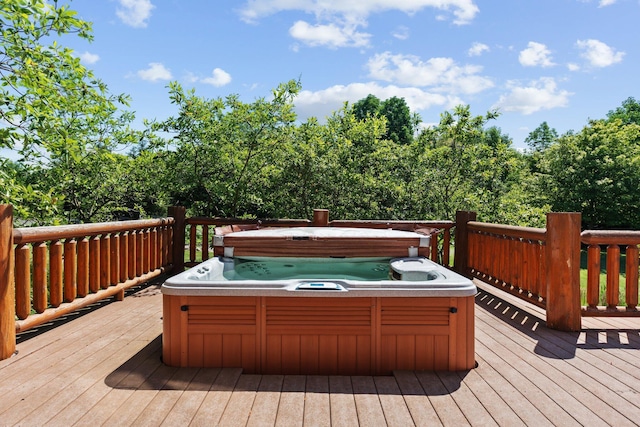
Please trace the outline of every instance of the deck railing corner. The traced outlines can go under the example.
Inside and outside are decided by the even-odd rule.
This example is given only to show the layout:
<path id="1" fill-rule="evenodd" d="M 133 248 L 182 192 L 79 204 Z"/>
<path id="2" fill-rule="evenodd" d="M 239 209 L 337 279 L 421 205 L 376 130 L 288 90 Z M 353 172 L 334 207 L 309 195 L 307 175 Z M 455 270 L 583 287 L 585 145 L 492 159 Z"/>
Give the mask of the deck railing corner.
<path id="1" fill-rule="evenodd" d="M 0 206 L 0 361 L 8 358 L 15 352 L 16 348 L 15 315 L 15 292 L 13 288 L 13 276 L 14 272 L 13 265 L 13 206 L 4 204 Z"/>

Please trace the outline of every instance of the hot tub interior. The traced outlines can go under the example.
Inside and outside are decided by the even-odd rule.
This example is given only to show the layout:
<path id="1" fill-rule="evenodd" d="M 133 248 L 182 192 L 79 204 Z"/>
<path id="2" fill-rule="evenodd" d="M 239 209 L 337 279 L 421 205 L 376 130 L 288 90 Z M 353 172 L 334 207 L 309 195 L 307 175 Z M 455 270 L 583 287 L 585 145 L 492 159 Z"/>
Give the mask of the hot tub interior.
<path id="1" fill-rule="evenodd" d="M 382 258 L 378 259 L 340 260 L 329 258 L 314 258 L 292 259 L 288 258 L 256 259 L 236 258 L 233 262 L 233 266 L 224 270 L 223 274 L 225 279 L 230 280 L 277 280 L 300 279 L 338 279 L 372 281 L 385 280 L 389 278 L 389 259 Z"/>

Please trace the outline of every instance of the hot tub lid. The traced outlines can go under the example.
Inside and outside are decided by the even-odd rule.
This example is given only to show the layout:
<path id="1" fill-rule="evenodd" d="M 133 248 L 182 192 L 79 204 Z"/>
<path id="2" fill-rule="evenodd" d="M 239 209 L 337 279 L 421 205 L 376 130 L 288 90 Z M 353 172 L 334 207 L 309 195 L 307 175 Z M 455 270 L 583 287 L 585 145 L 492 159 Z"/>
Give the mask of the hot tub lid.
<path id="1" fill-rule="evenodd" d="M 224 247 L 224 255 L 229 256 L 296 256 L 321 257 L 325 256 L 344 257 L 357 257 L 376 256 L 399 257 L 419 253 L 418 248 L 429 248 L 431 236 L 416 232 L 388 229 L 345 227 L 275 227 L 253 230 L 248 230 L 233 232 L 223 235 L 215 235 L 214 240 L 214 247 Z"/>
<path id="2" fill-rule="evenodd" d="M 240 231 L 229 233 L 224 237 L 229 238 L 254 238 L 258 237 L 273 238 L 294 238 L 298 237 L 302 238 L 306 237 L 311 238 L 423 238 L 430 239 L 426 235 L 419 233 L 407 231 L 388 229 L 362 228 L 350 227 L 273 227 L 253 230 Z"/>

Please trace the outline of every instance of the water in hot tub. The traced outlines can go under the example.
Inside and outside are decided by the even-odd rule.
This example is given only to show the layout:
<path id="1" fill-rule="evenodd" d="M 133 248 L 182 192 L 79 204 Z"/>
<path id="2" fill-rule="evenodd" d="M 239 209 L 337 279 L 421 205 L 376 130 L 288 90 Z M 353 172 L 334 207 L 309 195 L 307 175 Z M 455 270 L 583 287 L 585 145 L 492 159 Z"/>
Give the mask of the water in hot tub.
<path id="1" fill-rule="evenodd" d="M 273 259 L 267 260 L 248 260 L 236 259 L 233 269 L 225 269 L 223 275 L 228 280 L 277 280 L 300 279 L 336 279 L 370 281 L 385 280 L 389 279 L 389 259 L 361 260 L 352 260 L 325 258 L 294 260 L 290 259 L 282 260 Z"/>

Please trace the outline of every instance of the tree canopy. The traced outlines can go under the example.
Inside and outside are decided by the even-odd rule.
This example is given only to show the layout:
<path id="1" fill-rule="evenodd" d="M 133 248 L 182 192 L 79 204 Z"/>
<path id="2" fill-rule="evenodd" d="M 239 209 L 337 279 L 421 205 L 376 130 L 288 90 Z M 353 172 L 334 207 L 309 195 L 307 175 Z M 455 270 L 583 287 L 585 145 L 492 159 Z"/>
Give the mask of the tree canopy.
<path id="1" fill-rule="evenodd" d="M 131 129 L 134 113 L 127 111 L 128 96 L 114 94 L 61 43 L 67 36 L 91 40 L 91 24 L 78 19 L 70 7 L 41 0 L 4 0 L 0 13 L 0 148 L 13 148 L 20 156 L 19 162 L 0 157 L 0 203 L 14 203 L 17 222 L 32 225 L 96 221 L 164 215 L 168 205 L 182 204 L 192 216 L 311 217 L 313 208 L 329 208 L 335 217 L 358 219 L 453 219 L 456 209 L 477 210 L 480 220 L 518 225 L 543 226 L 547 211 L 582 211 L 585 228 L 640 228 L 640 105 L 632 96 L 602 119 L 589 121 L 582 130 L 561 135 L 545 121 L 524 140 L 531 150 L 517 151 L 510 137 L 491 124 L 497 113 L 472 114 L 470 105 L 460 105 L 441 114 L 439 124 L 419 130 L 420 116 L 412 112 L 403 98 L 393 97 L 382 101 L 372 94 L 352 104 L 346 103 L 323 121 L 313 117 L 301 122 L 295 114 L 294 101 L 302 86 L 296 79 L 280 84 L 267 96 L 247 101 L 234 94 L 209 100 L 173 81 L 168 85 L 168 101 L 178 107 L 177 115 L 161 121 L 149 120 L 144 129 Z"/>
<path id="2" fill-rule="evenodd" d="M 416 113 L 412 114 L 404 98 L 392 97 L 386 100 L 382 101 L 374 95 L 370 94 L 368 96 L 354 103 L 352 110 L 355 117 L 359 120 L 364 120 L 370 117 L 376 117 L 378 116 L 386 118 L 386 129 L 384 137 L 397 143 L 406 145 L 412 141 L 414 132 L 421 121 L 420 116 Z"/>

